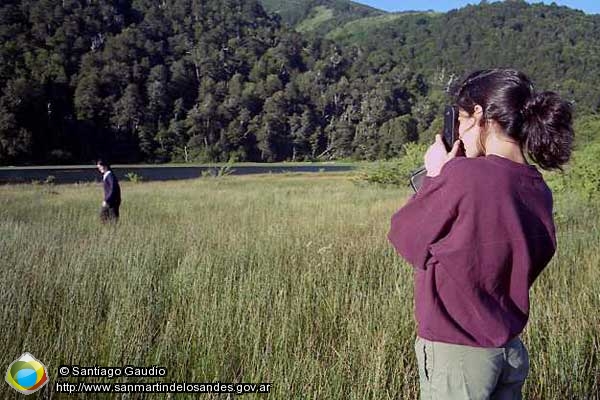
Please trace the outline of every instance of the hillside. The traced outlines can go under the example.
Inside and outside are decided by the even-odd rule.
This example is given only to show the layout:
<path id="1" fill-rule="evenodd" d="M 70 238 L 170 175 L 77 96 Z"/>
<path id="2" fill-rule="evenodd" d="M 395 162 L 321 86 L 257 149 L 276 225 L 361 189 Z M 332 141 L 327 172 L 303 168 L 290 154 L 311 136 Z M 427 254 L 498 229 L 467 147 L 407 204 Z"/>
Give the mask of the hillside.
<path id="1" fill-rule="evenodd" d="M 412 20 L 421 16 L 432 17 L 440 14 L 433 12 L 399 12 L 395 13 L 388 13 L 381 15 L 356 19 L 334 27 L 325 34 L 326 38 L 349 45 L 355 44 L 360 45 L 368 39 L 368 35 L 370 35 L 382 26 L 386 26 L 394 21 L 404 18 Z"/>
<path id="2" fill-rule="evenodd" d="M 0 165 L 90 162 L 100 156 L 119 162 L 154 162 L 267 161 L 390 157 L 402 151 L 402 144 L 415 138 L 419 119 L 411 115 L 412 107 L 426 90 L 417 74 L 398 67 L 393 75 L 373 77 L 359 66 L 365 58 L 322 38 L 307 38 L 282 26 L 277 18 L 265 12 L 258 2 L 246 0 L 174 0 L 170 2 L 109 0 L 85 1 L 10 0 L 0 7 Z M 421 118 L 420 126 L 427 127 L 427 118 Z"/>
<path id="3" fill-rule="evenodd" d="M 314 34 L 294 31 L 281 22 L 281 18 L 266 12 L 257 0 L 173 0 L 165 3 L 152 0 L 67 0 L 60 2 L 45 0 L 6 0 L 0 8 L 0 165 L 87 163 L 102 155 L 114 162 L 176 162 L 322 160 L 347 158 L 372 160 L 400 156 L 407 142 L 428 141 L 440 126 L 440 111 L 447 100 L 446 89 L 469 70 L 504 65 L 525 70 L 538 84 L 538 88 L 556 90 L 574 102 L 578 117 L 586 116 L 586 124 L 594 126 L 600 106 L 600 18 L 562 7 L 514 1 L 471 6 L 444 14 L 428 13 L 381 14 L 359 7 L 367 16 L 337 24 L 345 15 L 355 18 L 354 3 L 339 1 L 301 2 L 312 17 L 299 20 L 298 28 Z M 337 14 L 338 6 L 349 13 Z"/>
<path id="4" fill-rule="evenodd" d="M 528 4 L 523 1 L 508 1 L 470 6 L 443 14 L 430 13 L 390 14 L 383 17 L 368 18 L 350 22 L 330 32 L 328 37 L 348 46 L 355 46 L 370 54 L 375 65 L 374 73 L 385 70 L 387 65 L 405 62 L 413 69 L 423 73 L 430 82 L 447 80 L 461 76 L 472 69 L 502 66 L 509 66 L 520 69 L 531 75 L 540 87 L 556 90 L 574 99 L 581 113 L 597 112 L 600 107 L 600 41 L 600 15 L 587 15 L 582 12 L 555 5 Z"/>
<path id="5" fill-rule="evenodd" d="M 275 13 L 281 16 L 283 22 L 301 32 L 313 32 L 321 34 L 325 34 L 333 28 L 351 21 L 367 17 L 371 17 L 385 14 L 385 12 L 368 6 L 345 0 L 261 0 L 261 3 L 266 10 L 271 13 Z"/>

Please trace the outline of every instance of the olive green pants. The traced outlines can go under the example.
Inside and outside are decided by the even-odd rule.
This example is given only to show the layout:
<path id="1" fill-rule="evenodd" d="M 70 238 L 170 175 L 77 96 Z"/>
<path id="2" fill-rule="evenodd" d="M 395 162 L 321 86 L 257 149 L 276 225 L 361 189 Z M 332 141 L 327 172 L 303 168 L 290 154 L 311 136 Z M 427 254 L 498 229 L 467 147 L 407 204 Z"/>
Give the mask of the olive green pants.
<path id="1" fill-rule="evenodd" d="M 430 341 L 417 337 L 415 348 L 419 371 L 421 400 L 487 400 L 517 400 L 522 399 L 521 391 L 529 369 L 529 360 L 528 353 L 524 345 L 518 337 L 509 342 L 505 347 L 497 348 L 484 348 L 450 344 Z"/>

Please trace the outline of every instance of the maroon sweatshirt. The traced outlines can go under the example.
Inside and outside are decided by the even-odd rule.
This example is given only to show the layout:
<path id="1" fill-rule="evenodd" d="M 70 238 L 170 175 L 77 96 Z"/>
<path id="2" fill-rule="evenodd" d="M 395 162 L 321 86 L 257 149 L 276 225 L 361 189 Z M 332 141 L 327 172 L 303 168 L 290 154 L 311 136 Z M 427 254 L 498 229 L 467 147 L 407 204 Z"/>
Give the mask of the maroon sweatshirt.
<path id="1" fill-rule="evenodd" d="M 552 194 L 536 167 L 518 163 L 496 155 L 474 158 L 458 157 L 446 162 L 439 176 L 426 178 L 421 188 L 392 218 L 388 238 L 400 255 L 414 267 L 415 283 L 415 310 L 419 336 L 427 340 L 482 347 L 501 347 L 522 332 L 529 317 L 529 288 L 554 254 L 556 246 Z"/>

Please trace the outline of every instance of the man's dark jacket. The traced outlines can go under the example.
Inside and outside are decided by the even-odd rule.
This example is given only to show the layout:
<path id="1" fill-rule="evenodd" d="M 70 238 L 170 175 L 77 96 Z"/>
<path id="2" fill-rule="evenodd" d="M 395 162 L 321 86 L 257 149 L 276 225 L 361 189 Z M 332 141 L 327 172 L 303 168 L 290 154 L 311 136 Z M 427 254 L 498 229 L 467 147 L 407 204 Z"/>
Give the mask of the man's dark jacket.
<path id="1" fill-rule="evenodd" d="M 103 181 L 104 191 L 104 200 L 108 205 L 109 207 L 116 208 L 120 207 L 121 200 L 121 196 L 120 187 L 117 179 L 113 172 L 109 171 Z"/>

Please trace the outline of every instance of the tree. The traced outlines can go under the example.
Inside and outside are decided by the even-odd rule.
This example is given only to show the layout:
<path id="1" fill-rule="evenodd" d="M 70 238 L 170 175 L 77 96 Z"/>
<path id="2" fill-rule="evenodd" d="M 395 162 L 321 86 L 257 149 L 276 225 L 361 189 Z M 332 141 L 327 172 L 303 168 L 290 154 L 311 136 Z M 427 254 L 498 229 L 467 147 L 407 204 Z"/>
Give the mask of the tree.
<path id="1" fill-rule="evenodd" d="M 105 110 L 103 109 L 103 105 L 100 88 L 100 82 L 97 72 L 91 71 L 81 78 L 78 83 L 75 93 L 74 103 L 78 118 L 84 120 L 97 120 L 105 114 Z"/>
<path id="2" fill-rule="evenodd" d="M 111 122 L 116 130 L 131 134 L 136 132 L 143 121 L 143 108 L 144 106 L 140 95 L 138 86 L 135 84 L 129 84 L 125 90 L 124 94 L 115 104 L 111 118 Z"/>
<path id="3" fill-rule="evenodd" d="M 261 152 L 261 159 L 265 161 L 279 161 L 288 159 L 292 156 L 290 143 L 288 139 L 289 135 L 289 128 L 285 120 L 280 117 L 286 113 L 286 105 L 284 92 L 279 91 L 265 101 L 263 117 L 261 125 L 257 133 L 258 147 Z"/>
<path id="4" fill-rule="evenodd" d="M 22 161 L 27 159 L 31 152 L 32 136 L 30 132 L 19 126 L 14 114 L 10 113 L 3 104 L 0 108 L 0 164 L 6 165 L 16 162 Z"/>
<path id="5" fill-rule="evenodd" d="M 379 131 L 379 138 L 380 136 L 378 158 L 390 159 L 391 158 L 397 157 L 403 154 L 404 145 L 408 143 L 417 141 L 418 137 L 417 124 L 416 120 L 409 115 L 404 115 L 385 122 L 381 127 Z"/>

